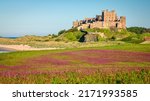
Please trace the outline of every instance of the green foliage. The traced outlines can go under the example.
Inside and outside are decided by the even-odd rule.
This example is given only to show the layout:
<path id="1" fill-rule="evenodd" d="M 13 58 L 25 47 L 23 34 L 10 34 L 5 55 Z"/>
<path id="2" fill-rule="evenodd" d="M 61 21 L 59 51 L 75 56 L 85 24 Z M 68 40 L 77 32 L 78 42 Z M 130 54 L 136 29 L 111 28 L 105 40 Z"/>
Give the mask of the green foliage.
<path id="1" fill-rule="evenodd" d="M 79 40 L 82 36 L 84 33 L 82 33 L 82 32 L 77 30 L 76 28 L 74 28 L 67 30 L 68 31 L 63 30 L 58 33 L 60 33 L 59 36 L 54 40 L 57 41 L 79 41 Z"/>
<path id="2" fill-rule="evenodd" d="M 20 37 L 14 40 L 13 39 L 12 41 L 15 41 L 13 42 L 16 43 L 14 42 L 18 43 L 22 43 L 25 42 L 23 43 L 34 42 L 45 42 L 49 41 L 52 37 L 51 35 L 45 36 L 41 36 L 29 35 L 25 35 L 27 36 Z M 10 42 L 11 40 L 7 40 Z"/>
<path id="3" fill-rule="evenodd" d="M 58 32 L 58 36 L 66 32 L 65 28 L 64 30 L 62 30 Z"/>
<path id="4" fill-rule="evenodd" d="M 94 28 L 92 29 L 89 28 L 85 29 L 85 31 L 90 32 L 101 32 L 107 34 L 112 34 L 113 32 L 109 29 L 104 29 Z"/>
<path id="5" fill-rule="evenodd" d="M 79 30 L 77 28 L 73 28 L 68 30 L 67 29 L 66 33 L 69 32 L 75 32 Z"/>
<path id="6" fill-rule="evenodd" d="M 56 38 L 58 36 L 56 34 L 52 34 L 52 38 Z"/>
<path id="7" fill-rule="evenodd" d="M 126 29 L 129 31 L 137 34 L 150 33 L 150 29 L 149 28 L 139 27 L 130 27 Z"/>
<path id="8" fill-rule="evenodd" d="M 127 37 L 121 40 L 123 41 L 131 43 L 135 43 L 138 44 L 144 41 L 140 36 L 141 35 L 132 35 L 128 37 Z"/>
<path id="9" fill-rule="evenodd" d="M 59 39 L 55 39 L 55 41 L 59 42 L 62 41 L 62 40 L 58 38 Z"/>
<path id="10" fill-rule="evenodd" d="M 86 29 L 85 30 L 85 31 L 90 32 L 100 32 L 102 30 L 98 28 L 94 28 L 92 29 L 88 28 Z"/>
<path id="11" fill-rule="evenodd" d="M 106 37 L 108 40 L 112 40 L 113 38 L 113 41 L 119 39 L 119 40 L 129 36 L 133 34 L 132 33 L 127 31 L 128 30 L 123 29 L 119 31 L 116 30 L 118 29 L 112 29 L 114 30 L 110 29 L 101 29 L 96 28 L 92 29 L 87 29 L 84 31 L 91 32 L 99 32 L 104 33 Z M 104 40 L 104 39 L 103 38 L 103 40 Z M 106 39 L 105 38 L 105 40 L 106 40 Z"/>
<path id="12" fill-rule="evenodd" d="M 65 33 L 65 38 L 66 38 L 71 41 L 76 41 L 76 38 L 73 32 L 67 32 L 69 33 Z"/>
<path id="13" fill-rule="evenodd" d="M 99 35 L 98 40 L 101 41 L 105 41 L 109 40 L 112 41 L 119 40 L 130 43 L 136 43 L 138 44 L 144 41 L 144 36 L 149 36 L 148 34 L 144 34 L 144 32 L 150 32 L 150 29 L 148 29 L 141 27 L 129 27 L 131 28 L 127 28 L 127 30 L 123 29 L 119 30 L 114 28 L 108 29 L 104 29 L 94 28 L 92 29 L 88 28 L 83 31 L 78 31 L 77 28 L 73 28 L 66 31 L 67 30 L 62 30 L 57 34 L 62 35 L 62 36 L 55 40 L 58 41 L 79 41 L 79 40 L 84 34 L 84 32 L 97 32 L 104 33 L 105 38 L 101 38 Z M 141 34 L 142 32 L 142 36 Z M 137 34 L 139 35 L 136 35 Z"/>
<path id="14" fill-rule="evenodd" d="M 98 41 L 105 41 L 108 40 L 99 36 L 98 37 Z"/>
<path id="15" fill-rule="evenodd" d="M 150 33 L 145 33 L 141 34 L 132 34 L 129 36 L 121 40 L 123 41 L 131 43 L 135 43 L 138 44 L 142 42 L 143 42 L 145 37 L 150 37 Z"/>
<path id="16" fill-rule="evenodd" d="M 64 36 L 65 38 L 70 41 L 79 41 L 80 37 L 81 38 L 83 34 L 81 31 L 69 32 L 71 31 L 67 32 L 64 34 Z"/>
<path id="17" fill-rule="evenodd" d="M 150 36 L 150 33 L 143 33 L 145 32 L 149 32 L 149 29 L 148 29 L 141 27 L 131 27 L 127 29 L 129 31 L 133 33 L 129 33 L 129 36 L 122 39 L 122 41 L 129 42 L 130 43 L 134 43 L 138 44 L 144 41 L 144 39 L 146 36 Z"/>
<path id="18" fill-rule="evenodd" d="M 143 40 L 145 37 L 150 37 L 150 33 L 144 33 L 140 35 Z"/>

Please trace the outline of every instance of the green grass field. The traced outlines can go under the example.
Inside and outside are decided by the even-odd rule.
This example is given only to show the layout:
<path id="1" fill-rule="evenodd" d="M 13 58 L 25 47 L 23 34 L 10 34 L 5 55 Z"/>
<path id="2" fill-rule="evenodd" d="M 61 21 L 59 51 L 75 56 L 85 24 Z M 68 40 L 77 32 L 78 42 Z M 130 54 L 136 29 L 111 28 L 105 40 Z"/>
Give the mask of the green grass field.
<path id="1" fill-rule="evenodd" d="M 60 50 L 56 50 L 34 51 L 15 52 L 7 53 L 0 53 L 0 83 L 9 84 L 25 84 L 29 83 L 36 84 L 47 84 L 51 83 L 58 84 L 83 84 L 81 83 L 88 84 L 121 84 L 119 83 L 126 84 L 150 84 L 150 44 L 145 45 L 137 44 L 125 44 L 121 45 L 116 45 L 105 46 L 90 48 L 91 47 L 85 48 L 76 48 Z"/>

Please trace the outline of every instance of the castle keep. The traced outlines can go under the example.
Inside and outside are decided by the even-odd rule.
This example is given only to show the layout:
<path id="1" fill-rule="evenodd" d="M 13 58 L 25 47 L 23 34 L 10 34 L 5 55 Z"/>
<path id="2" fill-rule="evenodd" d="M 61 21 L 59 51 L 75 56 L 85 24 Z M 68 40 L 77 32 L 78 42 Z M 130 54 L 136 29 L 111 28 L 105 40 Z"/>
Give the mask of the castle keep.
<path id="1" fill-rule="evenodd" d="M 122 29 L 126 29 L 126 17 L 124 16 L 118 17 L 116 12 L 114 10 L 110 11 L 106 10 L 103 10 L 102 13 L 102 15 L 96 15 L 96 17 L 94 18 L 86 18 L 83 20 L 78 21 L 78 20 L 73 22 L 73 28 L 78 28 L 80 31 L 80 29 L 93 28 L 115 28 Z"/>

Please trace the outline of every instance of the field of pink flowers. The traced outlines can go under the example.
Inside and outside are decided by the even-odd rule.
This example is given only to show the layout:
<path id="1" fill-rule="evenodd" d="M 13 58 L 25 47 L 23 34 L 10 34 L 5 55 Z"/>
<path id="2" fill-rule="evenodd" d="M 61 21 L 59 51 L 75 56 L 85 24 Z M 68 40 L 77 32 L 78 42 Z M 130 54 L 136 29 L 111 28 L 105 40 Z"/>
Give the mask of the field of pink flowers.
<path id="1" fill-rule="evenodd" d="M 35 84 L 44 83 L 97 83 L 150 83 L 150 53 L 148 52 L 135 52 L 119 50 L 110 50 L 90 49 L 86 49 L 84 50 L 74 50 L 58 52 L 52 52 L 50 51 L 45 54 L 40 55 L 35 57 L 24 58 L 18 61 L 16 61 L 15 65 L 9 65 L 9 63 L 5 64 L 0 64 L 0 83 L 22 83 L 20 84 L 29 83 L 37 83 Z"/>

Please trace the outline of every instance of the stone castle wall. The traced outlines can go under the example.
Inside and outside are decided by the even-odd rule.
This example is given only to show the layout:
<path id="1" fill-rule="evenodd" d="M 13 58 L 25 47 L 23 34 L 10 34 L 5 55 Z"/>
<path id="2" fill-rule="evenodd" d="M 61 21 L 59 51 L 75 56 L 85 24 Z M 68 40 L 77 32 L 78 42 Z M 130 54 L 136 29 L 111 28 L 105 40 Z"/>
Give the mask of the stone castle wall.
<path id="1" fill-rule="evenodd" d="M 102 13 L 102 15 L 98 15 L 94 18 L 87 18 L 83 20 L 73 22 L 73 28 L 83 29 L 90 28 L 115 28 L 122 29 L 126 29 L 126 17 L 124 16 L 118 17 L 115 11 L 114 10 L 112 11 L 104 10 Z"/>

